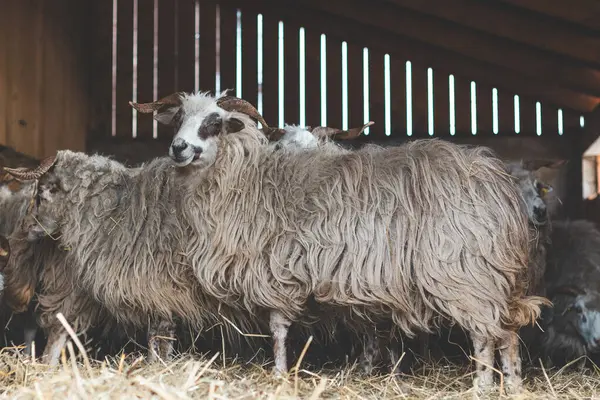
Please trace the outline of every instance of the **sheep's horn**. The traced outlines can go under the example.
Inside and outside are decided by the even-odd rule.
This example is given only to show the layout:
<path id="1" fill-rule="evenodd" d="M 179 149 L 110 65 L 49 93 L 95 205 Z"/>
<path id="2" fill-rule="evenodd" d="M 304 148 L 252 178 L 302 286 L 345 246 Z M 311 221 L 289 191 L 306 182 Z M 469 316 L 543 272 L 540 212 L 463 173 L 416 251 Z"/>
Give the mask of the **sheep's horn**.
<path id="1" fill-rule="evenodd" d="M 262 124 L 263 128 L 269 129 L 268 125 L 264 119 L 253 105 L 247 101 L 237 97 L 233 96 L 224 96 L 217 99 L 217 105 L 221 108 L 227 111 L 236 111 L 247 115 L 256 120 Z"/>
<path id="2" fill-rule="evenodd" d="M 270 141 L 277 141 L 282 138 L 285 133 L 285 130 L 280 128 L 270 127 L 263 127 L 262 131 L 269 140 Z"/>
<path id="3" fill-rule="evenodd" d="M 52 156 L 41 160 L 39 166 L 33 169 L 25 168 L 2 168 L 7 172 L 16 178 L 23 181 L 35 180 L 39 178 L 49 171 L 56 161 L 56 156 Z"/>
<path id="4" fill-rule="evenodd" d="M 8 257 L 10 253 L 10 247 L 8 239 L 4 236 L 0 235 L 0 260 L 8 258 Z"/>
<path id="5" fill-rule="evenodd" d="M 136 110 L 141 113 L 152 113 L 156 111 L 160 111 L 163 107 L 168 106 L 176 106 L 181 105 L 181 97 L 184 92 L 176 92 L 154 102 L 148 103 L 138 103 L 129 101 L 129 105 L 133 107 Z"/>
<path id="6" fill-rule="evenodd" d="M 357 137 L 368 127 L 374 124 L 373 120 L 367 123 L 359 128 L 353 128 L 346 131 L 340 129 L 328 127 L 324 127 L 320 126 L 312 129 L 312 133 L 317 137 L 327 137 L 325 136 L 334 137 L 337 139 L 346 140 L 353 139 Z"/>

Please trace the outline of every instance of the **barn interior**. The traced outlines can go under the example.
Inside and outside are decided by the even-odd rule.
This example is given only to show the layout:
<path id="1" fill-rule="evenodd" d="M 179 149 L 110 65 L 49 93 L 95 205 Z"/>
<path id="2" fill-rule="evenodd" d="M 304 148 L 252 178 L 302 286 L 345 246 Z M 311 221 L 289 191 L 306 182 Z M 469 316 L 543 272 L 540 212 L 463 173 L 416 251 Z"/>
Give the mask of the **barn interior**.
<path id="1" fill-rule="evenodd" d="M 343 0 L 253 0 L 109 0 L 99 1 L 61 0 L 24 0 L 4 2 L 0 16 L 0 144 L 39 160 L 61 149 L 101 153 L 132 165 L 166 154 L 173 132 L 131 108 L 128 101 L 151 102 L 175 92 L 220 91 L 231 89 L 233 94 L 252 102 L 271 125 L 295 124 L 310 126 L 357 127 L 368 121 L 376 122 L 357 141 L 385 144 L 423 138 L 435 138 L 490 147 L 505 160 L 537 159 L 569 161 L 558 170 L 541 170 L 541 178 L 553 186 L 554 214 L 561 218 L 587 218 L 600 222 L 600 209 L 595 200 L 600 190 L 600 3 L 595 0 L 578 0 L 577 6 L 562 0 Z"/>

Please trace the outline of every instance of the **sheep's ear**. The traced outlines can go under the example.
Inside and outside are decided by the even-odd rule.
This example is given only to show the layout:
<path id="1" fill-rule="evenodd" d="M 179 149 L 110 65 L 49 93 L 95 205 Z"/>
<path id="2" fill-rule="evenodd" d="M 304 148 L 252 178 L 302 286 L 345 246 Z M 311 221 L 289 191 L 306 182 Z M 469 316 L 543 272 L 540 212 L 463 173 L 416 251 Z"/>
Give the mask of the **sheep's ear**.
<path id="1" fill-rule="evenodd" d="M 166 125 L 171 125 L 173 122 L 173 117 L 176 115 L 180 108 L 182 103 L 183 92 L 176 92 L 152 103 L 137 103 L 130 101 L 129 104 L 140 113 L 151 113 L 156 112 L 154 119 L 160 123 Z"/>
<path id="2" fill-rule="evenodd" d="M 567 163 L 567 160 L 548 160 L 539 159 L 535 160 L 522 160 L 522 167 L 527 170 L 532 171 L 536 171 L 543 167 L 548 168 L 556 169 L 561 167 Z"/>
<path id="3" fill-rule="evenodd" d="M 238 132 L 244 129 L 246 127 L 245 126 L 244 122 L 237 118 L 233 117 L 228 119 L 227 119 L 224 124 L 225 132 L 228 133 L 233 133 Z"/>

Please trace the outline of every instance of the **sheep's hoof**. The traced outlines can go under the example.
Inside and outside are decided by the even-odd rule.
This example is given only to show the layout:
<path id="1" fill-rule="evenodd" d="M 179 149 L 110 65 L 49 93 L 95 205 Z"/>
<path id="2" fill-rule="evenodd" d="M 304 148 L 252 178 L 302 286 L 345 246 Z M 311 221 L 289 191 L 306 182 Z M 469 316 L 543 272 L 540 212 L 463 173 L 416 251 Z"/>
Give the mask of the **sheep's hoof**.
<path id="1" fill-rule="evenodd" d="M 522 393 L 523 390 L 522 381 L 520 377 L 510 377 L 512 378 L 507 378 L 505 381 L 505 392 L 507 396 L 516 395 Z"/>

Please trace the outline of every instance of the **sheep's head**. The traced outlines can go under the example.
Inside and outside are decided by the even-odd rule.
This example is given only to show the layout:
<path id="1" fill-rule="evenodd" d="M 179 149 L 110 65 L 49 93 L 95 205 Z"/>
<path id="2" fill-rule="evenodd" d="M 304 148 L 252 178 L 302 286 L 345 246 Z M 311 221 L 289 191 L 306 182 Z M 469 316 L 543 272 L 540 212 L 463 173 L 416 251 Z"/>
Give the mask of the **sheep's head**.
<path id="1" fill-rule="evenodd" d="M 223 93 L 215 97 L 207 93 L 190 94 L 182 93 L 176 93 L 154 102 L 142 104 L 130 102 L 131 106 L 141 113 L 149 113 L 156 112 L 154 117 L 158 122 L 173 127 L 175 131 L 175 136 L 168 151 L 170 156 L 178 166 L 184 166 L 192 163 L 203 164 L 209 163 L 214 160 L 217 148 L 217 137 L 222 134 L 239 132 L 249 125 L 255 126 L 258 121 L 268 130 L 268 126 L 262 117 L 254 107 L 246 101 Z"/>
<path id="2" fill-rule="evenodd" d="M 368 127 L 375 123 L 371 121 L 361 127 L 345 130 L 328 127 L 319 126 L 314 128 L 289 125 L 285 126 L 283 129 L 271 128 L 268 136 L 270 140 L 277 140 L 277 148 L 300 149 L 308 149 L 318 147 L 320 141 L 330 138 L 345 140 L 356 139 Z"/>
<path id="3" fill-rule="evenodd" d="M 549 326 L 558 333 L 561 333 L 579 341 L 589 354 L 600 350 L 600 293 L 569 285 L 565 285 L 557 288 L 552 291 L 551 295 L 554 306 L 551 319 L 547 322 Z"/>
<path id="4" fill-rule="evenodd" d="M 553 161 L 545 160 L 528 160 L 515 163 L 507 163 L 507 171 L 514 177 L 521 192 L 527 208 L 527 214 L 530 222 L 537 226 L 545 225 L 548 221 L 548 213 L 546 201 L 546 196 L 554 189 L 549 185 L 536 178 L 535 173 L 541 168 L 558 168 L 566 163 L 564 160 Z"/>

